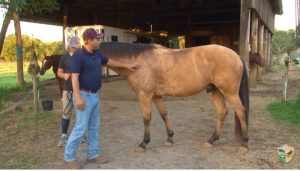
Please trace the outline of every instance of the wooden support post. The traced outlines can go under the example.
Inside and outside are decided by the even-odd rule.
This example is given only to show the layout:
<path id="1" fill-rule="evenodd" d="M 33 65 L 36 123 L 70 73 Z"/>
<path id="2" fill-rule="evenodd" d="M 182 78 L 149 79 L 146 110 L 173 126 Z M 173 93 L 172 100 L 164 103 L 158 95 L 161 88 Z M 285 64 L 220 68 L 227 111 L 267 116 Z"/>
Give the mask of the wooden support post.
<path id="1" fill-rule="evenodd" d="M 20 19 L 19 14 L 17 12 L 13 12 L 14 25 L 15 29 L 16 42 L 16 46 L 17 66 L 17 85 L 20 86 L 24 86 L 25 84 L 23 68 L 23 46 L 21 30 Z"/>
<path id="2" fill-rule="evenodd" d="M 241 0 L 240 20 L 240 25 L 239 44 L 239 54 L 241 58 L 245 63 L 246 66 L 249 70 L 249 51 L 250 51 L 249 47 L 250 27 L 250 11 L 247 5 L 247 0 Z"/>
<path id="3" fill-rule="evenodd" d="M 287 93 L 288 83 L 288 79 L 289 63 L 289 58 L 287 59 L 285 59 L 285 69 L 283 77 L 283 102 L 285 102 L 286 104 L 287 100 Z"/>
<path id="4" fill-rule="evenodd" d="M 192 33 L 191 24 L 191 15 L 189 11 L 187 14 L 187 19 L 186 34 L 185 47 L 190 47 L 192 46 L 191 39 L 192 38 L 191 31 Z"/>
<path id="5" fill-rule="evenodd" d="M 108 82 L 109 81 L 108 77 L 109 79 L 109 69 L 106 65 L 105 67 L 105 81 Z"/>
<path id="6" fill-rule="evenodd" d="M 272 42 L 272 36 L 271 32 L 268 32 L 268 43 L 267 47 L 268 51 L 268 63 L 267 70 L 270 71 L 270 69 L 273 63 L 272 64 L 273 60 L 272 58 L 273 58 L 271 50 Z"/>
<path id="7" fill-rule="evenodd" d="M 252 19 L 251 36 L 251 52 L 254 53 L 258 53 L 258 21 L 258 17 L 255 11 L 253 9 L 252 11 L 252 16 L 251 21 Z M 251 88 L 255 88 L 256 87 L 257 79 L 257 64 L 253 63 L 250 63 L 250 86 Z"/>
<path id="8" fill-rule="evenodd" d="M 63 14 L 63 51 L 65 55 L 67 52 L 66 41 L 65 30 L 67 26 L 67 22 L 68 14 L 67 16 L 68 11 L 67 4 L 65 4 Z"/>
<path id="9" fill-rule="evenodd" d="M 269 62 L 268 58 L 269 60 L 268 53 L 268 47 L 267 49 L 268 45 L 268 30 L 269 29 L 265 28 L 264 33 L 264 42 L 263 46 L 264 56 L 265 57 L 264 60 L 265 66 L 263 68 L 263 73 L 266 73 L 267 71 L 267 67 Z"/>
<path id="10" fill-rule="evenodd" d="M 37 78 L 36 69 L 32 69 L 32 74 L 33 72 L 32 76 L 33 90 L 34 104 L 33 109 L 35 113 L 38 113 L 39 111 L 39 93 L 38 88 L 39 78 L 38 76 Z"/>
<path id="11" fill-rule="evenodd" d="M 258 52 L 262 58 L 262 60 L 265 60 L 264 50 L 263 46 L 264 42 L 264 24 L 261 22 L 259 25 L 258 41 Z M 260 82 L 262 81 L 263 68 L 260 66 L 258 66 L 257 77 L 257 81 Z"/>

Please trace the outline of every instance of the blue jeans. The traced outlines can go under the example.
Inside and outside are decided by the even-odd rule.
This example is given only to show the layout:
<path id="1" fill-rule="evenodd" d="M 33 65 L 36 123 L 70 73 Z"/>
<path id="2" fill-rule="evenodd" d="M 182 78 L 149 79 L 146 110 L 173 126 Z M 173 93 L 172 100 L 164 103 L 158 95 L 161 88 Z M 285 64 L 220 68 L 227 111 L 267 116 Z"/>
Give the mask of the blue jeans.
<path id="1" fill-rule="evenodd" d="M 97 93 L 90 93 L 81 91 L 80 94 L 81 98 L 84 100 L 85 104 L 85 108 L 81 111 L 76 108 L 76 122 L 74 127 L 68 139 L 65 149 L 64 155 L 65 161 L 72 161 L 76 160 L 76 153 L 78 149 L 81 139 L 83 136 L 85 132 L 85 130 L 88 130 L 88 145 L 87 158 L 89 159 L 93 159 L 100 155 L 99 139 L 100 119 L 100 109 L 99 94 Z M 76 100 L 74 96 L 73 98 L 73 102 L 75 107 L 76 107 Z"/>

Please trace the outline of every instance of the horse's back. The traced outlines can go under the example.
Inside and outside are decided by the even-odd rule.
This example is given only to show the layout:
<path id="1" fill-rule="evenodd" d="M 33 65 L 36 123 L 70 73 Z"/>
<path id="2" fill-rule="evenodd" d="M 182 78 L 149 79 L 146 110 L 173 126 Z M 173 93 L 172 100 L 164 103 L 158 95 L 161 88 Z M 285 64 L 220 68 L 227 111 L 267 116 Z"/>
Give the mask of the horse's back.
<path id="1" fill-rule="evenodd" d="M 240 84 L 236 79 L 240 80 L 243 69 L 242 63 L 238 55 L 232 50 L 223 46 L 215 45 L 208 45 L 204 46 L 201 46 L 179 50 L 171 50 L 157 53 L 160 57 L 157 57 L 155 65 L 157 69 L 155 77 L 157 84 L 156 88 L 157 94 L 165 94 L 177 96 L 183 96 L 190 95 L 203 91 L 209 84 L 213 84 L 224 87 L 226 81 L 233 82 L 231 83 L 238 82 L 232 87 L 236 87 Z"/>

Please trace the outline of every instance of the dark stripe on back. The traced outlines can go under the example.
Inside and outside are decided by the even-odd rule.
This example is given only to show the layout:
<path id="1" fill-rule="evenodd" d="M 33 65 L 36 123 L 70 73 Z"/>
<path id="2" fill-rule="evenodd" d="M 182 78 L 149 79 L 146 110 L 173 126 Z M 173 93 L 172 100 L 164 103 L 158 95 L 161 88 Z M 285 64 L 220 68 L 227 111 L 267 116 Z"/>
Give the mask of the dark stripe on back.
<path id="1" fill-rule="evenodd" d="M 99 50 L 102 55 L 109 57 L 122 58 L 122 57 L 127 58 L 135 57 L 139 55 L 141 53 L 148 50 L 151 50 L 157 47 L 157 45 L 153 44 L 135 44 L 129 43 L 111 42 L 102 42 L 100 45 Z"/>

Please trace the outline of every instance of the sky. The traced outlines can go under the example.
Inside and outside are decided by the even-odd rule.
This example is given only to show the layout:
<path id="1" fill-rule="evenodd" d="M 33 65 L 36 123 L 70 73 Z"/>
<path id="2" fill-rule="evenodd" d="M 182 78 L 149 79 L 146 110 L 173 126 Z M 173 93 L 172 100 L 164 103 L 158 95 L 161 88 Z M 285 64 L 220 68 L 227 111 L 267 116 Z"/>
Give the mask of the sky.
<path id="1" fill-rule="evenodd" d="M 63 32 L 61 26 L 56 26 L 50 25 L 40 24 L 25 22 L 21 22 L 21 30 L 22 34 L 24 34 L 38 38 L 45 42 L 57 41 L 61 41 Z M 283 14 L 281 15 L 276 15 L 275 18 L 275 28 L 279 30 L 282 30 L 295 29 L 295 0 L 282 0 L 283 10 Z M 13 34 L 14 34 L 14 25 L 12 21 L 10 24 L 6 35 Z M 0 22 L 2 25 L 4 15 L 4 11 L 0 9 Z"/>
<path id="2" fill-rule="evenodd" d="M 275 28 L 279 30 L 284 30 L 295 29 L 296 25 L 295 18 L 295 0 L 282 0 L 283 10 L 283 14 L 281 15 L 275 15 Z"/>

